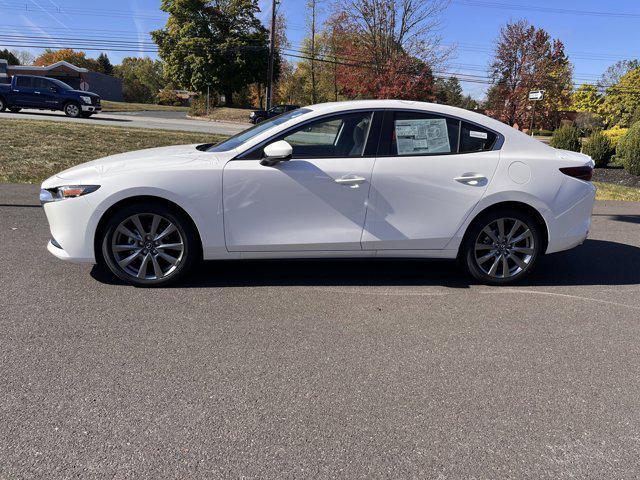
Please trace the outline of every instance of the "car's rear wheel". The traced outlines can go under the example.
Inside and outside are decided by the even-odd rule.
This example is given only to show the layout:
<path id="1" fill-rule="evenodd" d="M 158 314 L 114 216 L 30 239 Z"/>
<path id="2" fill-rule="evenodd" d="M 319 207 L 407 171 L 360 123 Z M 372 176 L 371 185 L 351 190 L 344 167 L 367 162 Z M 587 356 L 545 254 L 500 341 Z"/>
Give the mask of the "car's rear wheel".
<path id="1" fill-rule="evenodd" d="M 463 244 L 461 253 L 464 265 L 472 276 L 484 283 L 494 285 L 504 285 L 516 282 L 530 273 L 541 253 L 542 241 L 540 229 L 535 219 L 525 211 L 509 208 L 491 212 L 475 220 L 468 231 Z"/>
<path id="2" fill-rule="evenodd" d="M 68 103 L 64 106 L 64 113 L 69 117 L 73 118 L 77 118 L 81 116 L 82 112 L 81 108 L 77 103 L 72 102 Z"/>
<path id="3" fill-rule="evenodd" d="M 0 112 L 4 111 L 6 108 L 6 103 L 3 98 L 0 97 Z"/>
<path id="4" fill-rule="evenodd" d="M 199 255 L 197 236 L 190 223 L 179 213 L 163 205 L 148 203 L 141 203 L 126 207 L 116 212 L 107 222 L 102 239 L 102 255 L 107 266 L 115 275 L 126 282 L 140 286 L 156 286 L 165 285 L 175 282 L 190 270 Z"/>

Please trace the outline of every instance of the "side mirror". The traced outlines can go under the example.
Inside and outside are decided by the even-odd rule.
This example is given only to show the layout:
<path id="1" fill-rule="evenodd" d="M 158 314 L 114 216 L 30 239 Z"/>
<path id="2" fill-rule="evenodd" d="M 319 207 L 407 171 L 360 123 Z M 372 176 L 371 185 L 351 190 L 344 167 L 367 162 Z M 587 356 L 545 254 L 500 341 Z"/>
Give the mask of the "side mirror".
<path id="1" fill-rule="evenodd" d="M 282 140 L 272 143 L 264 148 L 264 157 L 261 161 L 261 165 L 266 166 L 273 166 L 282 161 L 287 161 L 291 159 L 293 151 L 292 147 L 287 141 Z"/>

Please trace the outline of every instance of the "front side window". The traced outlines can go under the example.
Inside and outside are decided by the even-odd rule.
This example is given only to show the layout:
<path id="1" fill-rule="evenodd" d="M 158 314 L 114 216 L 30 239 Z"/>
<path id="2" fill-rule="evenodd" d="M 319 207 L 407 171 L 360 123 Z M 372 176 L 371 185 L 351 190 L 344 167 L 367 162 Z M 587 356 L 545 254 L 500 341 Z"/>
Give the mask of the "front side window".
<path id="1" fill-rule="evenodd" d="M 293 158 L 315 158 L 358 157 L 363 155 L 364 150 L 372 120 L 372 112 L 354 112 L 333 116 L 312 122 L 284 135 L 277 140 L 286 140 L 293 148 Z"/>
<path id="2" fill-rule="evenodd" d="M 394 156 L 415 156 L 456 153 L 458 144 L 459 121 L 438 115 L 416 112 L 396 112 L 393 121 L 392 139 L 389 153 Z"/>
<path id="3" fill-rule="evenodd" d="M 28 88 L 32 86 L 32 78 L 30 77 L 18 77 L 16 81 L 16 85 L 17 87 Z"/>

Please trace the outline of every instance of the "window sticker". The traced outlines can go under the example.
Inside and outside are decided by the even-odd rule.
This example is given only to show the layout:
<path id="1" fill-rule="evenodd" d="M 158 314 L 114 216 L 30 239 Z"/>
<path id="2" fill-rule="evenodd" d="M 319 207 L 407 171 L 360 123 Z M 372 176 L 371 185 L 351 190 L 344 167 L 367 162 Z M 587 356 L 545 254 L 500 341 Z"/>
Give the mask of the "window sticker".
<path id="1" fill-rule="evenodd" d="M 487 132 L 475 131 L 470 131 L 469 134 L 471 138 L 486 139 L 484 140 L 488 139 L 488 135 Z"/>
<path id="2" fill-rule="evenodd" d="M 408 119 L 406 120 L 395 120 L 395 127 L 398 155 L 445 153 L 451 152 L 446 119 Z"/>

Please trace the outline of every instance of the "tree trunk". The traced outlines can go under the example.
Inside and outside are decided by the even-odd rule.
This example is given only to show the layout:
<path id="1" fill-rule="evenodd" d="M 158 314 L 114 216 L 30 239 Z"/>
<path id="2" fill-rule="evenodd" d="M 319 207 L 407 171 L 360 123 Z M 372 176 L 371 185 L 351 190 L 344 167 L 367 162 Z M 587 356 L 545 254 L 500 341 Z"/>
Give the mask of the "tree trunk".
<path id="1" fill-rule="evenodd" d="M 225 99 L 225 106 L 228 107 L 232 107 L 233 105 L 233 91 L 231 90 L 226 90 L 224 91 Z"/>

